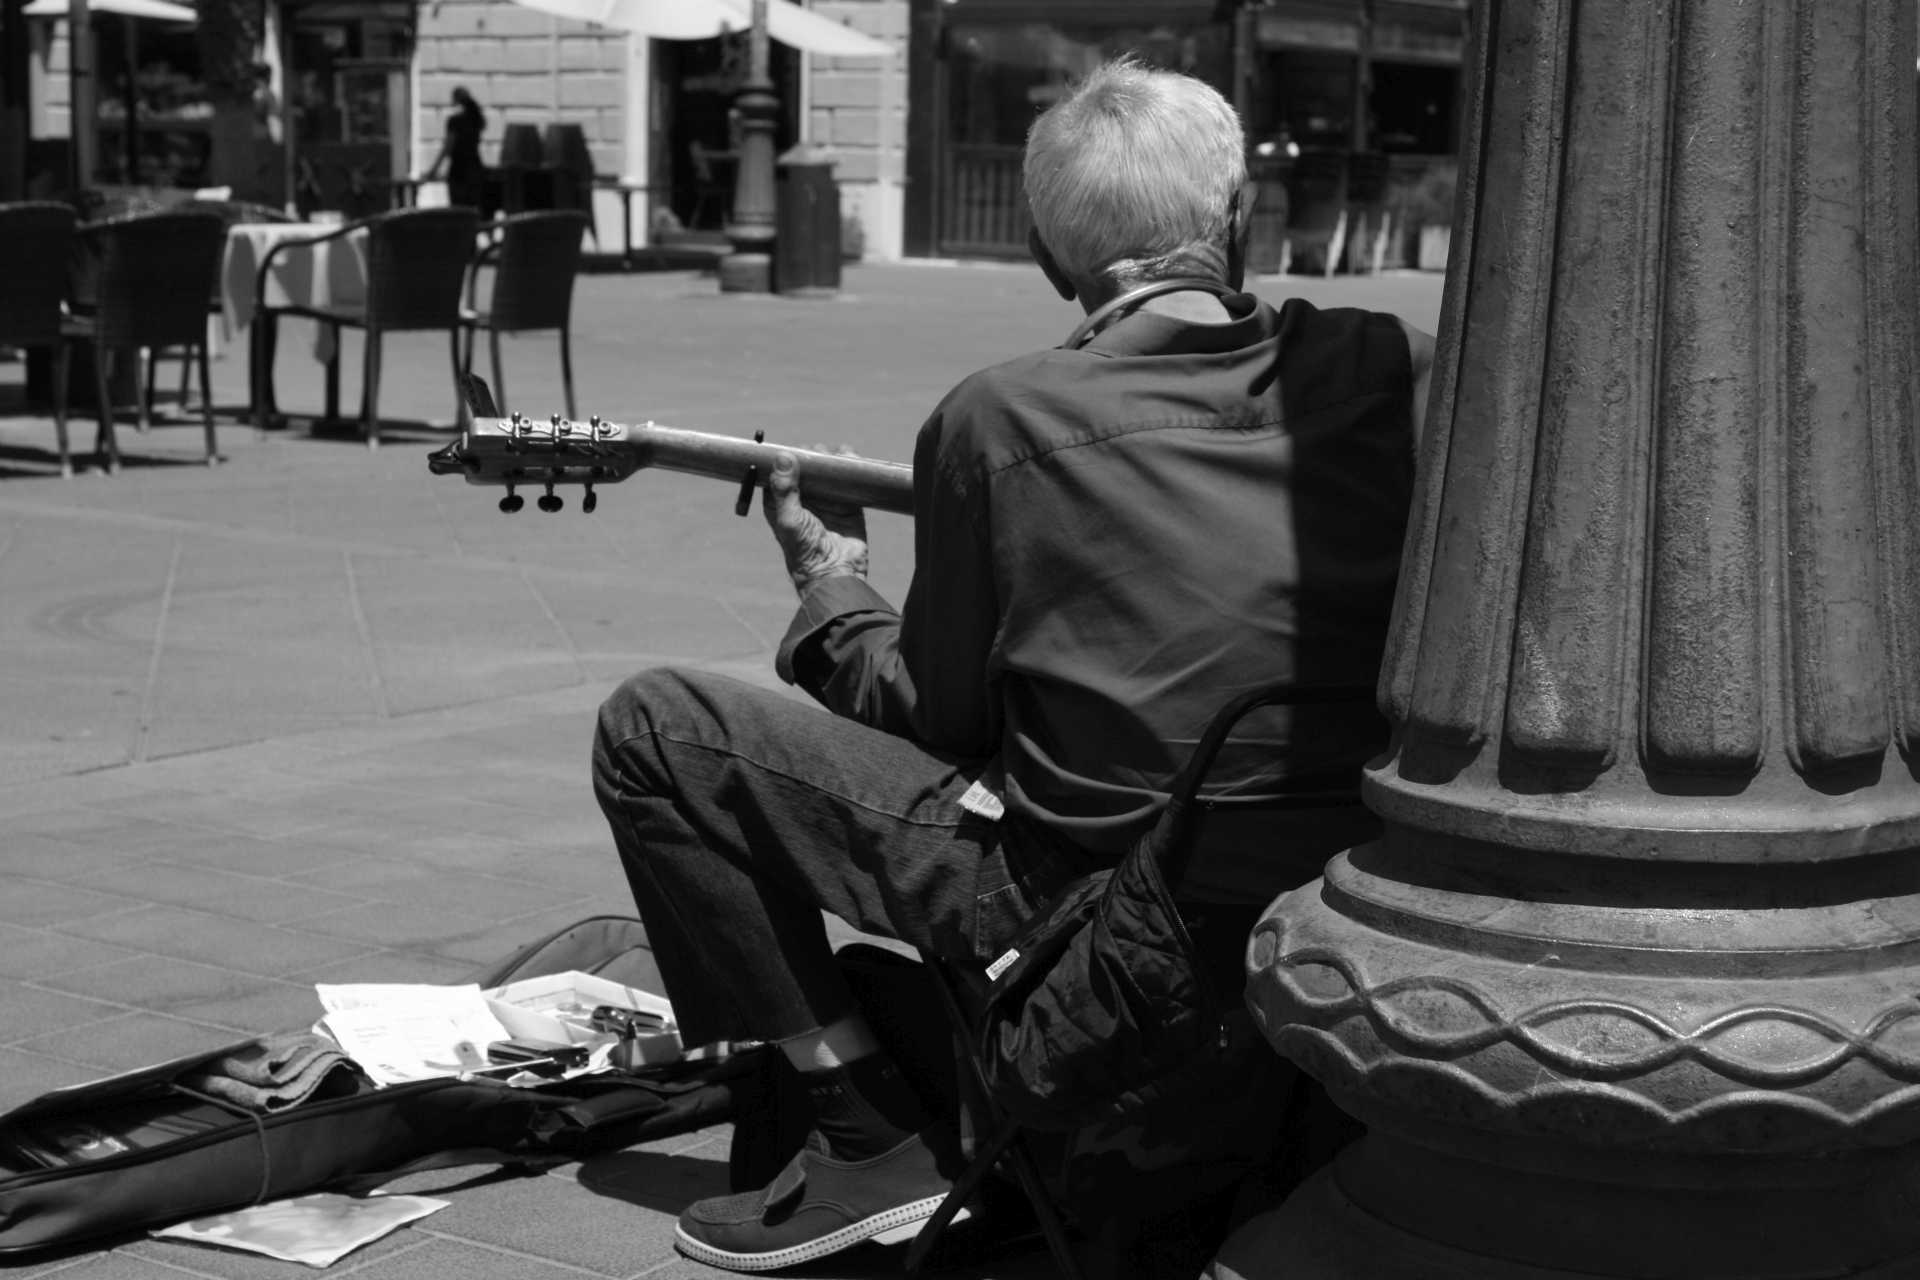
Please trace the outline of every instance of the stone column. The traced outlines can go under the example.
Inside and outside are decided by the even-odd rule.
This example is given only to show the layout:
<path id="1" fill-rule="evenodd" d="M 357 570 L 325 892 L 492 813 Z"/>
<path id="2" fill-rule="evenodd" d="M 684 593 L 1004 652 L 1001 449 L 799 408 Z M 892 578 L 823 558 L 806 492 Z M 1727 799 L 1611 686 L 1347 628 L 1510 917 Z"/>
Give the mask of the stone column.
<path id="1" fill-rule="evenodd" d="M 1369 1135 L 1223 1252 L 1219 1274 L 1360 1278 L 1915 1276 L 1920 1263 L 1920 427 L 1916 427 L 1916 149 L 1913 0 L 1487 0 L 1476 16 L 1469 128 L 1423 467 L 1382 693 L 1396 733 L 1365 784 L 1385 836 L 1332 861 L 1323 880 L 1278 899 L 1249 943 L 1250 1000 L 1271 1042 L 1369 1126 Z"/>

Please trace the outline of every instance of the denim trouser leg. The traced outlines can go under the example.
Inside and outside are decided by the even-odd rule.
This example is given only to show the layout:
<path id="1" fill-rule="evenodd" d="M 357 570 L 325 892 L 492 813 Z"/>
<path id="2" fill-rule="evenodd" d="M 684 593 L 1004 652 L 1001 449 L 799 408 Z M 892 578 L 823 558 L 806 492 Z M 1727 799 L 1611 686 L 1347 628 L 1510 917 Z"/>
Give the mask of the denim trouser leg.
<path id="1" fill-rule="evenodd" d="M 783 1038 L 811 1031 L 852 1010 L 851 999 L 832 961 L 820 911 L 830 911 L 862 931 L 893 937 L 955 963 L 989 961 L 1072 870 L 1070 855 L 1023 850 L 1053 842 L 1024 839 L 962 810 L 957 801 L 979 771 L 977 762 L 937 753 L 769 690 L 705 673 L 657 670 L 627 680 L 602 706 L 594 752 L 594 783 L 687 1043 Z"/>

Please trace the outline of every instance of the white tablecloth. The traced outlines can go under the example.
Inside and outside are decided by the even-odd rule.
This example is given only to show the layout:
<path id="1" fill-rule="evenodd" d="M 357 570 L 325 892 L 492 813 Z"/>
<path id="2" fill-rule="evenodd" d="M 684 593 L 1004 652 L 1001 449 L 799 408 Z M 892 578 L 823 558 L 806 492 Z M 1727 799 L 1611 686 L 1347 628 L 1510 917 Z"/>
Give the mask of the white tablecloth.
<path id="1" fill-rule="evenodd" d="M 364 231 L 304 248 L 289 248 L 276 256 L 266 283 L 265 300 L 269 306 L 288 305 L 316 308 L 351 306 L 364 302 L 367 288 Z M 327 225 L 303 223 L 241 223 L 230 228 L 226 244 L 221 285 L 222 310 L 230 333 L 237 337 L 252 321 L 258 268 L 272 247 L 285 241 L 310 239 L 337 228 Z M 323 362 L 332 356 L 333 327 L 317 324 L 314 355 Z"/>

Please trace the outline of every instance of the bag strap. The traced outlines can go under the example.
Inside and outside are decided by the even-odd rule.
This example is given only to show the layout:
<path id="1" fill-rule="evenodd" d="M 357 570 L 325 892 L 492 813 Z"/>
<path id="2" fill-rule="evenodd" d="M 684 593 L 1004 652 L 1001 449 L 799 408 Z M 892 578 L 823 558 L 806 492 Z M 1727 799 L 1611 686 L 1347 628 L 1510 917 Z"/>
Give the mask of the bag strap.
<path id="1" fill-rule="evenodd" d="M 227 1112 L 252 1124 L 260 1159 L 260 1181 L 251 1206 L 258 1206 L 268 1199 L 272 1184 L 271 1148 L 266 1135 L 264 1116 L 235 1102 L 194 1089 L 181 1083 L 176 1079 L 168 1083 L 171 1090 Z"/>
<path id="2" fill-rule="evenodd" d="M 1199 790 L 1234 727 L 1251 711 L 1269 705 L 1298 706 L 1369 702 L 1375 693 L 1373 684 L 1304 685 L 1288 682 L 1259 687 L 1237 696 L 1214 715 L 1196 748 L 1172 784 L 1169 802 L 1152 834 L 1162 874 L 1170 893 L 1176 890 L 1190 860 L 1195 807 Z"/>

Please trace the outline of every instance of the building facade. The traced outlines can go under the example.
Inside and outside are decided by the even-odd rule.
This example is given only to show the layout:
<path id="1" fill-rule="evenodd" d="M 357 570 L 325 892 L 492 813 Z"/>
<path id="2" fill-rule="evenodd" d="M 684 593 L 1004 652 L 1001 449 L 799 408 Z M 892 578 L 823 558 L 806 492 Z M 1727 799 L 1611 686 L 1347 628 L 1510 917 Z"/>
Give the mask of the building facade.
<path id="1" fill-rule="evenodd" d="M 1028 123 L 1076 76 L 1098 61 L 1125 51 L 1207 80 L 1234 102 L 1276 182 L 1295 185 L 1295 208 L 1316 199 L 1322 172 L 1338 172 L 1343 191 L 1348 168 L 1378 170 L 1384 185 L 1410 191 L 1436 166 L 1450 161 L 1458 146 L 1458 99 L 1468 16 L 1467 0 L 1283 0 L 1235 5 L 1191 0 L 911 0 L 909 194 L 905 206 L 904 252 L 919 255 L 1023 254 L 1027 223 L 1019 183 L 1020 152 Z"/>
<path id="2" fill-rule="evenodd" d="M 1027 126 L 1077 74 L 1122 51 L 1208 79 L 1230 97 L 1245 119 L 1266 182 L 1291 193 L 1292 216 L 1299 218 L 1330 175 L 1368 168 L 1392 189 L 1390 201 L 1405 197 L 1456 153 L 1469 0 L 812 0 L 814 12 L 884 41 L 892 53 L 878 58 L 836 58 L 774 44 L 773 75 L 784 108 L 776 141 L 782 149 L 803 142 L 835 162 L 849 247 L 870 258 L 1013 256 L 1024 252 L 1025 214 L 1018 161 Z M 444 135 L 455 86 L 469 89 L 489 115 L 482 153 L 491 164 L 507 139 L 557 123 L 579 126 L 596 173 L 623 181 L 628 195 L 604 185 L 595 193 L 596 234 L 603 245 L 677 237 L 720 239 L 733 186 L 730 105 L 745 73 L 745 33 L 671 42 L 569 21 L 506 0 L 277 0 L 264 52 L 284 99 L 293 150 L 272 153 L 279 182 L 300 204 L 336 207 L 374 181 L 421 176 L 431 167 Z M 66 136 L 64 23 L 33 28 L 29 134 L 37 140 Z M 148 122 L 155 132 L 172 127 L 162 161 L 142 162 L 128 153 L 130 180 L 191 182 L 194 128 L 191 103 Z M 180 32 L 149 36 L 150 49 L 188 47 Z M 125 150 L 109 119 L 101 140 L 103 156 Z M 1288 198 L 1261 199 L 1265 216 L 1287 217 Z M 0 127 L 0 153 L 18 143 Z M 101 97 L 114 100 L 104 69 Z"/>
<path id="3" fill-rule="evenodd" d="M 595 196 L 596 231 L 602 243 L 618 243 L 627 216 L 635 244 L 664 237 L 720 239 L 730 205 L 735 126 L 730 107 L 747 73 L 745 32 L 699 40 L 658 40 L 550 16 L 505 0 L 440 0 L 421 9 L 415 70 L 412 172 L 425 172 L 439 148 L 453 87 L 467 87 L 489 112 L 483 154 L 495 163 L 510 125 L 580 124 L 598 175 L 615 175 L 637 192 L 624 201 L 617 190 L 604 186 Z M 906 0 L 824 0 L 808 7 L 895 47 L 887 58 L 849 58 L 813 54 L 774 43 L 771 71 L 783 108 L 775 139 L 781 151 L 803 141 L 827 152 L 834 162 L 847 221 L 858 226 L 854 235 L 874 257 L 899 256 L 899 190 L 904 174 Z"/>

